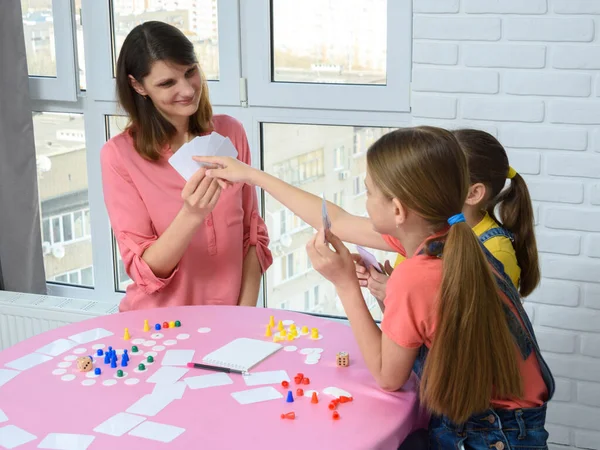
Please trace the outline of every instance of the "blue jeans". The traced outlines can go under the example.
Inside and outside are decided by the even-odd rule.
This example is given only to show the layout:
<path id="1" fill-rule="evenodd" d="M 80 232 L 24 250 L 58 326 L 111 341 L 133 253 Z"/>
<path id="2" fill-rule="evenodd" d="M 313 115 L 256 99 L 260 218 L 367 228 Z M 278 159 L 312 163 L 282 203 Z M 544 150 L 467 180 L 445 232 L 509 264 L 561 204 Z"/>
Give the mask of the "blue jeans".
<path id="1" fill-rule="evenodd" d="M 465 424 L 461 425 L 454 424 L 444 417 L 435 416 L 431 418 L 429 429 L 429 448 L 433 450 L 463 449 L 468 450 L 488 450 L 492 449 L 501 450 L 531 450 L 536 449 L 547 450 L 548 433 L 544 428 L 546 412 L 546 405 L 536 408 L 510 410 L 490 409 L 483 413 L 472 416 Z"/>

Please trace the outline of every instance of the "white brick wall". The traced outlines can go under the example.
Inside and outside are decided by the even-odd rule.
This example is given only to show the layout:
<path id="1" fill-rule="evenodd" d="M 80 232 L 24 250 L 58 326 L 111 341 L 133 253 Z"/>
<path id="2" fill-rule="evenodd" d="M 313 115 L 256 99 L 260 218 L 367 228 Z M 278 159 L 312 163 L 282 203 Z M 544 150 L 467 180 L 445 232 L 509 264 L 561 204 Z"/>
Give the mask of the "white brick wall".
<path id="1" fill-rule="evenodd" d="M 524 304 L 534 323 L 542 349 L 557 378 L 557 393 L 549 409 L 547 426 L 550 433 L 551 449 L 581 448 L 600 449 L 600 0 L 414 0 L 413 83 L 412 107 L 414 123 L 453 127 L 478 127 L 496 135 L 507 149 L 511 165 L 526 178 L 533 198 L 543 279 L 542 284 Z"/>

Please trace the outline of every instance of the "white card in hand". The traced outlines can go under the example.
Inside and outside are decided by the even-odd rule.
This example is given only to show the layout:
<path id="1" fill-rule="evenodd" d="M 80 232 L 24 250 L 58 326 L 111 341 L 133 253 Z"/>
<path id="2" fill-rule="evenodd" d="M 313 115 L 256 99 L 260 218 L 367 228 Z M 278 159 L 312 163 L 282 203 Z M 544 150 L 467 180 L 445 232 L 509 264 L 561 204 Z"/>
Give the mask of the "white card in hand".
<path id="1" fill-rule="evenodd" d="M 35 353 L 31 353 L 33 354 L 29 354 L 5 364 L 6 367 L 18 370 L 26 370 L 53 359 L 53 357 Z"/>
<path id="2" fill-rule="evenodd" d="M 218 156 L 237 158 L 238 154 L 237 150 L 229 138 L 226 137 L 217 149 L 215 155 Z"/>
<path id="3" fill-rule="evenodd" d="M 57 433 L 49 433 L 37 447 L 41 449 L 60 450 L 86 450 L 94 440 L 96 436 L 88 435 Z"/>
<path id="4" fill-rule="evenodd" d="M 190 389 L 198 389 L 221 386 L 224 385 L 233 384 L 233 380 L 225 373 L 215 373 L 213 374 L 196 376 L 192 377 L 185 378 L 184 380 Z"/>
<path id="5" fill-rule="evenodd" d="M 281 393 L 271 386 L 267 386 L 269 387 L 265 387 L 242 391 L 231 393 L 232 397 L 241 404 L 248 404 L 272 400 L 283 398 L 283 396 Z"/>
<path id="6" fill-rule="evenodd" d="M 178 381 L 182 376 L 186 374 L 189 370 L 188 368 L 175 367 L 169 366 L 163 366 L 156 371 L 151 377 L 147 379 L 147 382 L 152 383 L 165 383 L 172 384 Z"/>
<path id="7" fill-rule="evenodd" d="M 214 132 L 212 132 L 209 137 L 208 144 L 208 154 L 213 155 L 218 155 L 217 151 L 220 146 L 226 138 L 218 133 Z"/>
<path id="8" fill-rule="evenodd" d="M 158 423 L 150 421 L 146 421 L 131 431 L 129 435 L 167 443 L 171 442 L 185 431 L 186 429 L 170 425 Z"/>
<path id="9" fill-rule="evenodd" d="M 367 270 L 370 270 L 370 267 L 374 267 L 379 273 L 383 273 L 380 265 L 375 256 L 370 252 L 361 246 L 357 245 L 356 247 L 359 254 Z"/>
<path id="10" fill-rule="evenodd" d="M 7 425 L 7 426 L 0 428 L 0 447 L 8 449 L 12 449 L 37 439 L 36 436 L 14 425 Z"/>
<path id="11" fill-rule="evenodd" d="M 193 156 L 213 156 L 214 154 L 209 149 L 209 142 L 210 136 L 201 136 L 196 138 L 180 147 L 169 159 L 168 161 L 173 168 L 174 168 L 187 182 L 196 171 L 207 164 L 197 162 L 192 159 Z"/>
<path id="12" fill-rule="evenodd" d="M 94 432 L 120 437 L 147 419 L 144 417 L 126 413 L 118 413 L 93 429 Z"/>
<path id="13" fill-rule="evenodd" d="M 192 362 L 194 356 L 195 350 L 168 350 L 164 356 L 161 364 L 164 366 L 186 366 L 188 362 Z"/>
<path id="14" fill-rule="evenodd" d="M 175 400 L 173 397 L 149 394 L 144 396 L 128 408 L 126 412 L 133 414 L 137 414 L 147 416 L 153 416 L 157 414 L 168 405 Z"/>
<path id="15" fill-rule="evenodd" d="M 279 370 L 275 371 L 255 372 L 242 376 L 247 386 L 255 386 L 269 384 L 278 384 L 285 380 L 289 382 L 290 378 L 285 370 Z"/>

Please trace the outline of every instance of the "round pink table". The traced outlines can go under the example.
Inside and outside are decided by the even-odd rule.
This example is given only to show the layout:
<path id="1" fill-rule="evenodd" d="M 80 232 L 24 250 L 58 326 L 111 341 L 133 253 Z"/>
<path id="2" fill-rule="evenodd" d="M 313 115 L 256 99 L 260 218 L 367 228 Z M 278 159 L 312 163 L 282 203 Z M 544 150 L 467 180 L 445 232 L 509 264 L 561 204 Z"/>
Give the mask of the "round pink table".
<path id="1" fill-rule="evenodd" d="M 400 392 L 388 393 L 380 390 L 365 365 L 349 327 L 345 324 L 294 312 L 256 308 L 213 306 L 199 306 L 144 310 L 99 317 L 45 332 L 0 352 L 0 404 L 0 439 L 6 426 L 17 427 L 36 437 L 16 449 L 36 448 L 51 433 L 84 435 L 77 450 L 86 448 L 83 442 L 92 440 L 87 449 L 114 449 L 259 449 L 274 448 L 311 450 L 324 449 L 396 449 L 412 430 L 420 414 L 413 378 Z M 316 327 L 323 338 L 317 341 L 303 335 L 294 340 L 281 342 L 283 346 L 297 346 L 297 351 L 280 350 L 254 367 L 251 372 L 287 370 L 295 401 L 286 403 L 287 390 L 279 384 L 269 384 L 282 394 L 284 398 L 250 404 L 239 404 L 230 393 L 264 386 L 246 386 L 242 375 L 230 374 L 233 384 L 201 389 L 186 388 L 182 397 L 171 401 L 153 417 L 136 414 L 141 422 L 119 437 L 94 431 L 96 427 L 126 410 L 144 396 L 153 392 L 155 384 L 145 381 L 161 367 L 163 356 L 170 350 L 195 350 L 194 361 L 199 362 L 205 355 L 237 338 L 244 337 L 271 341 L 264 336 L 270 314 L 277 320 L 293 320 L 300 331 L 301 326 Z M 36 350 L 57 353 L 64 349 L 42 349 L 50 343 L 73 345 L 62 339 L 95 329 L 101 329 L 115 334 L 74 346 L 32 367 L 12 372 L 15 366 L 27 366 L 29 361 L 39 362 Z M 185 429 L 169 443 L 137 436 L 136 431 L 145 421 L 162 425 L 146 424 L 142 429 L 158 430 L 164 425 Z M 129 350 L 131 358 L 127 367 L 112 368 L 96 355 L 97 347 Z M 354 397 L 352 402 L 338 405 L 340 420 L 333 420 L 328 404 L 334 398 L 320 391 L 328 387 L 336 387 L 349 392 Z M 95 378 L 77 370 L 74 357 L 94 355 L 94 363 L 103 373 Z M 134 370 L 147 357 L 131 353 L 132 342 L 144 339 L 138 348 L 145 353 L 157 346 L 155 362 L 139 373 Z M 321 358 L 317 364 L 305 364 L 306 356 L 299 351 L 304 348 L 322 348 Z M 319 392 L 319 404 L 312 404 L 309 397 L 296 397 L 297 387 Z M 336 367 L 336 354 L 341 351 L 350 352 L 350 367 Z M 181 320 L 181 327 L 155 331 L 154 324 Z M 310 378 L 310 385 L 296 386 L 294 376 L 299 372 Z M 218 372 L 190 369 L 181 379 Z M 280 414 L 295 411 L 296 420 L 281 420 Z M 152 330 L 143 332 L 144 319 L 148 319 Z M 116 378 L 118 368 L 128 373 L 124 378 Z M 126 326 L 131 336 L 129 341 L 122 339 Z M 117 416 L 116 420 L 126 429 L 126 423 Z M 164 337 L 150 338 L 153 333 L 160 333 Z"/>

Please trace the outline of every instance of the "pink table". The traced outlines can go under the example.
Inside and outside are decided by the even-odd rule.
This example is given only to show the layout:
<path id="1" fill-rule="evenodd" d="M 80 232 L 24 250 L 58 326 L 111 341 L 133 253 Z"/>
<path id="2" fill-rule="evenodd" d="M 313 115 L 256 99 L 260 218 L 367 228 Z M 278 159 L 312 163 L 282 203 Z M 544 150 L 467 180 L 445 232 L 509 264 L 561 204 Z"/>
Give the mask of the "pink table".
<path id="1" fill-rule="evenodd" d="M 37 437 L 17 449 L 36 448 L 50 432 L 95 436 L 88 449 L 161 449 L 165 448 L 246 449 L 283 448 L 287 450 L 346 449 L 396 449 L 418 421 L 418 404 L 412 379 L 401 392 L 385 393 L 378 388 L 364 363 L 349 327 L 344 324 L 293 312 L 255 308 L 200 306 L 137 311 L 100 317 L 52 330 L 22 342 L 0 353 L 0 381 L 13 361 L 30 354 L 52 342 L 96 328 L 109 330 L 114 335 L 75 346 L 45 362 L 21 371 L 0 387 L 0 409 L 9 420 L 0 423 L 0 437 L 4 426 L 16 426 Z M 182 398 L 174 400 L 147 421 L 180 427 L 186 430 L 168 444 L 126 433 L 119 437 L 93 432 L 94 428 L 119 413 L 123 413 L 141 397 L 152 392 L 155 385 L 146 381 L 160 366 L 165 352 L 174 349 L 195 350 L 194 361 L 200 361 L 203 356 L 238 337 L 262 339 L 270 314 L 277 320 L 293 320 L 299 329 L 304 325 L 317 328 L 324 339 L 312 341 L 307 335 L 281 344 L 297 346 L 297 351 L 279 351 L 256 366 L 251 372 L 286 370 L 291 380 L 290 387 L 294 393 L 295 403 L 285 403 L 287 390 L 277 384 L 271 385 L 284 395 L 283 399 L 245 405 L 240 404 L 229 394 L 248 389 L 241 375 L 230 374 L 234 384 L 197 390 L 186 388 Z M 116 378 L 116 370 L 105 364 L 102 357 L 94 357 L 95 364 L 103 373 L 94 379 L 76 370 L 75 356 L 96 355 L 95 346 L 104 345 L 119 349 L 130 348 L 137 338 L 151 346 L 139 345 L 140 351 L 150 351 L 158 345 L 154 364 L 148 365 L 146 371 L 137 374 L 133 369 L 146 357 L 132 354 L 125 378 Z M 328 404 L 332 398 L 320 391 L 331 386 L 349 391 L 355 400 L 338 406 L 340 420 L 333 420 Z M 293 378 L 300 371 L 310 378 L 311 384 L 301 388 L 319 391 L 320 404 L 311 404 L 310 398 L 296 396 L 296 385 Z M 302 348 L 323 348 L 322 358 L 316 365 L 306 365 Z M 348 368 L 336 367 L 336 353 L 340 351 L 349 351 L 351 364 Z M 155 331 L 154 323 L 181 320 L 182 327 Z M 191 368 L 182 378 L 215 373 Z M 282 420 L 279 414 L 295 411 L 296 420 Z M 131 341 L 122 340 L 125 326 L 130 330 Z M 150 332 L 143 332 L 144 319 L 148 319 L 152 328 Z M 164 334 L 162 338 L 151 339 L 153 333 Z M 197 330 L 207 327 L 212 331 L 202 333 Z"/>

